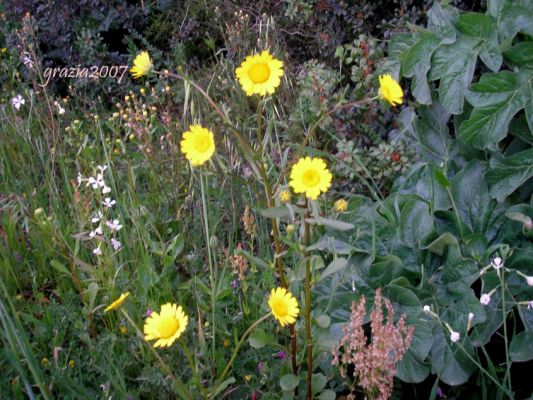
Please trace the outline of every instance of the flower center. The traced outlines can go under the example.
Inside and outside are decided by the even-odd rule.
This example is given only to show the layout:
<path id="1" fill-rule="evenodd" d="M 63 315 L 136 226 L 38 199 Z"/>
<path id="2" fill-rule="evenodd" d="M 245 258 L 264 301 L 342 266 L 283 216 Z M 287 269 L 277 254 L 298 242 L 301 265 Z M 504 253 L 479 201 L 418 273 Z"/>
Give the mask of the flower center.
<path id="1" fill-rule="evenodd" d="M 276 301 L 273 305 L 273 310 L 277 316 L 281 317 L 285 317 L 287 314 L 287 307 L 284 301 Z"/>
<path id="2" fill-rule="evenodd" d="M 210 138 L 204 135 L 200 135 L 196 137 L 195 143 L 197 151 L 202 152 L 204 152 L 208 150 L 211 144 L 209 139 Z"/>
<path id="3" fill-rule="evenodd" d="M 315 170 L 309 170 L 305 171 L 302 177 L 303 182 L 306 186 L 311 187 L 312 187 L 316 185 L 320 182 L 320 177 L 319 173 Z"/>
<path id="4" fill-rule="evenodd" d="M 177 319 L 173 317 L 165 317 L 163 318 L 162 318 L 159 324 L 158 330 L 160 335 L 162 339 L 167 339 L 171 337 L 176 333 L 179 328 L 179 323 Z"/>
<path id="5" fill-rule="evenodd" d="M 267 64 L 261 63 L 257 63 L 250 67 L 249 72 L 249 76 L 253 83 L 263 83 L 267 81 L 270 75 L 270 70 Z"/>

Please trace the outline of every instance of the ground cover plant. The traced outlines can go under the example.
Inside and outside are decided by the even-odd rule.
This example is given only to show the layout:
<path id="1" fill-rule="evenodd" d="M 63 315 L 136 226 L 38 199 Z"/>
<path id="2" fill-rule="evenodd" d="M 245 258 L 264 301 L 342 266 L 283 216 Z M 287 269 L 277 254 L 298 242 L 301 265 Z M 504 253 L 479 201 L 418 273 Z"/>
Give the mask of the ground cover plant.
<path id="1" fill-rule="evenodd" d="M 53 15 L 48 7 L 7 1 L 0 11 L 0 250 L 0 395 L 6 398 L 352 399 L 429 398 L 527 399 L 533 394 L 529 373 L 533 360 L 533 5 L 531 0 L 492 0 L 478 4 L 397 1 L 361 3 L 293 1 L 259 3 L 255 8 L 247 2 L 186 2 L 183 11 L 166 2 L 82 2 L 72 9 L 62 4 L 61 13 L 73 20 L 60 28 L 45 21 Z M 77 50 L 64 50 L 64 41 L 74 38 Z M 110 38 L 122 36 L 120 45 Z"/>

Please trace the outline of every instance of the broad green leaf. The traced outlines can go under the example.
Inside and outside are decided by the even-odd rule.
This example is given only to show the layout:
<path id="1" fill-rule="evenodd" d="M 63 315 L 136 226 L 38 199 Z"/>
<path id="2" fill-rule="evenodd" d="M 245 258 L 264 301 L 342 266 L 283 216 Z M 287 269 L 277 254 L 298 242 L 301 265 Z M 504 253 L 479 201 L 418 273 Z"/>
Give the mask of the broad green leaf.
<path id="1" fill-rule="evenodd" d="M 513 119 L 510 124 L 509 130 L 511 134 L 518 138 L 525 143 L 533 146 L 533 131 L 528 125 L 525 115 L 519 115 L 518 117 Z"/>
<path id="2" fill-rule="evenodd" d="M 454 142 L 449 134 L 448 123 L 450 115 L 440 104 L 435 104 L 430 107 L 420 107 L 418 111 L 419 118 L 414 119 L 413 126 L 417 141 L 421 149 L 421 153 L 424 158 L 429 161 L 433 161 L 437 165 L 448 162 L 456 152 L 454 149 Z"/>
<path id="3" fill-rule="evenodd" d="M 348 259 L 344 258 L 339 257 L 339 258 L 334 259 L 326 268 L 322 273 L 319 278 L 319 281 L 330 275 L 340 271 L 344 269 L 348 264 Z"/>
<path id="4" fill-rule="evenodd" d="M 423 381 L 427 378 L 429 374 L 431 369 L 430 364 L 419 360 L 419 359 L 414 357 L 410 350 L 407 351 L 402 360 L 398 363 L 397 367 L 396 376 L 401 380 L 408 383 L 419 383 Z"/>
<path id="5" fill-rule="evenodd" d="M 331 322 L 331 318 L 329 316 L 325 315 L 321 315 L 316 318 L 317 325 L 323 329 L 328 328 Z"/>
<path id="6" fill-rule="evenodd" d="M 431 104 L 432 100 L 430 90 L 427 79 L 427 74 L 431 66 L 430 60 L 432 54 L 438 46 L 441 41 L 438 35 L 427 31 L 425 32 L 417 32 L 413 34 L 398 34 L 393 37 L 389 45 L 389 58 L 397 61 L 400 65 L 400 78 L 405 77 L 412 78 L 411 89 L 413 95 L 420 104 Z"/>
<path id="7" fill-rule="evenodd" d="M 533 70 L 521 70 L 517 72 L 503 71 L 494 74 L 488 73 L 483 75 L 478 83 L 472 85 L 466 95 L 469 102 L 475 107 L 469 119 L 460 124 L 460 132 L 461 138 L 475 147 L 481 149 L 488 148 L 495 151 L 498 144 L 507 134 L 511 119 L 522 109 L 531 107 L 531 88 L 533 76 Z"/>
<path id="8" fill-rule="evenodd" d="M 486 180 L 490 187 L 490 192 L 491 196 L 501 203 L 520 186 L 533 176 L 533 149 L 529 149 L 515 154 L 507 158 L 503 158 L 496 153 L 490 163 L 490 169 L 486 175 Z"/>
<path id="9" fill-rule="evenodd" d="M 320 373 L 316 373 L 318 374 L 312 374 L 312 391 L 313 395 L 315 395 L 321 392 L 325 387 L 327 383 L 327 379 L 326 376 Z"/>
<path id="10" fill-rule="evenodd" d="M 533 68 L 533 42 L 520 42 L 515 45 L 503 53 L 505 59 L 515 65 L 523 67 Z"/>
<path id="11" fill-rule="evenodd" d="M 402 273 L 403 267 L 402 260 L 398 257 L 394 255 L 389 255 L 391 256 L 379 257 L 370 267 L 366 279 L 370 286 L 376 289 L 387 285 Z"/>
<path id="12" fill-rule="evenodd" d="M 280 385 L 283 391 L 291 391 L 295 389 L 298 386 L 299 382 L 299 377 L 293 374 L 285 374 L 280 380 Z"/>
<path id="13" fill-rule="evenodd" d="M 475 355 L 469 341 L 462 340 L 461 344 L 465 350 L 460 349 L 458 344 L 450 342 L 449 332 L 444 332 L 440 326 L 436 325 L 433 330 L 434 343 L 429 355 L 431 362 L 432 372 L 438 375 L 443 382 L 453 386 L 465 383 L 476 369 L 476 366 L 470 361 L 469 356 L 474 359 Z M 465 332 L 461 332 L 463 337 Z M 464 351 L 468 352 L 467 356 Z"/>
<path id="14" fill-rule="evenodd" d="M 448 232 L 445 232 L 432 242 L 423 248 L 441 256 L 444 254 L 444 250 L 446 249 L 448 245 L 458 245 L 458 241 L 456 237 L 452 234 Z"/>
<path id="15" fill-rule="evenodd" d="M 458 10 L 453 7 L 445 7 L 439 2 L 434 2 L 433 6 L 430 9 L 427 14 L 428 20 L 428 30 L 439 34 L 443 39 L 442 44 L 448 44 L 453 43 L 456 39 L 456 30 L 454 25 L 457 21 L 460 15 Z"/>
<path id="16" fill-rule="evenodd" d="M 92 282 L 88 285 L 87 292 L 89 295 L 89 309 L 93 309 L 97 294 L 99 290 L 99 286 L 97 282 Z"/>
<path id="17" fill-rule="evenodd" d="M 336 392 L 330 389 L 329 389 L 320 393 L 317 398 L 319 400 L 335 400 L 337 396 L 336 397 Z"/>
<path id="18" fill-rule="evenodd" d="M 434 179 L 434 175 L 437 167 L 427 164 L 423 164 L 418 166 L 414 166 L 408 174 L 407 176 L 398 178 L 393 189 L 399 193 L 416 193 L 431 205 L 432 210 L 448 210 L 451 206 L 450 198 L 445 188 Z"/>
<path id="19" fill-rule="evenodd" d="M 461 14 L 456 24 L 457 28 L 462 32 L 471 37 L 475 37 L 481 40 L 479 56 L 486 66 L 494 72 L 498 71 L 502 62 L 502 56 L 498 41 L 495 20 L 485 14 L 468 12 Z"/>
<path id="20" fill-rule="evenodd" d="M 431 61 L 431 69 L 428 75 L 428 79 L 433 81 L 440 79 L 439 86 L 439 101 L 448 112 L 452 114 L 461 114 L 463 110 L 465 93 L 473 77 L 477 58 L 480 49 L 478 44 L 482 41 L 478 38 L 474 38 L 458 32 L 457 39 L 455 43 L 440 46 L 433 54 Z"/>
<path id="21" fill-rule="evenodd" d="M 510 41 L 519 31 L 528 35 L 533 36 L 533 6 L 530 0 L 503 0 L 501 5 L 499 6 L 499 10 L 497 22 L 500 41 Z"/>
<path id="22" fill-rule="evenodd" d="M 462 224 L 468 228 L 473 233 L 482 233 L 486 230 L 490 216 L 491 204 L 487 185 L 484 178 L 485 170 L 481 163 L 476 161 L 470 163 L 461 170 L 452 180 L 452 185 L 451 192 Z"/>
<path id="23" fill-rule="evenodd" d="M 261 329 L 256 329 L 250 336 L 248 340 L 251 347 L 258 349 L 266 345 L 271 345 L 275 346 L 277 343 L 273 336 L 265 331 Z"/>
<path id="24" fill-rule="evenodd" d="M 400 238 L 407 247 L 414 249 L 418 248 L 433 230 L 433 219 L 429 211 L 429 206 L 425 202 L 414 200 L 410 201 L 402 208 L 400 218 Z"/>
<path id="25" fill-rule="evenodd" d="M 331 219 L 322 217 L 314 217 L 312 218 L 306 218 L 306 222 L 313 224 L 323 225 L 336 230 L 345 231 L 354 229 L 355 226 L 353 224 L 338 220 Z"/>
<path id="26" fill-rule="evenodd" d="M 533 332 L 522 332 L 517 334 L 513 337 L 510 345 L 509 352 L 510 357 L 512 362 L 525 362 L 533 359 Z"/>
<path id="27" fill-rule="evenodd" d="M 70 276 L 70 271 L 60 262 L 56 260 L 51 260 L 49 265 L 59 272 L 68 276 Z"/>
<path id="28" fill-rule="evenodd" d="M 412 315 L 420 312 L 421 306 L 420 301 L 414 292 L 409 288 L 393 284 L 384 287 L 384 297 L 388 298 L 392 303 L 398 306 L 398 311 L 407 315 Z"/>
<path id="29" fill-rule="evenodd" d="M 268 218 L 281 218 L 288 217 L 292 214 L 289 208 L 285 206 L 280 206 L 278 207 L 273 207 L 259 210 L 259 211 L 263 217 Z"/>
<path id="30" fill-rule="evenodd" d="M 487 15 L 478 13 L 470 12 L 466 12 L 461 14 L 456 23 L 457 29 L 467 35 L 474 37 L 484 38 L 488 37 L 495 28 L 495 23 L 493 19 Z"/>

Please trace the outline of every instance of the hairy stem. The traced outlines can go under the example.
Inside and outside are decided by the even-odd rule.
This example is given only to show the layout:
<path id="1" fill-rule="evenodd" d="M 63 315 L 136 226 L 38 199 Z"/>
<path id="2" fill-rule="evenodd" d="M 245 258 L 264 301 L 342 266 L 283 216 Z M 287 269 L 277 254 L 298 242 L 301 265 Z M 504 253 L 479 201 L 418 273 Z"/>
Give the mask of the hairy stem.
<path id="1" fill-rule="evenodd" d="M 307 398 L 308 400 L 312 399 L 312 380 L 313 358 L 313 353 L 312 355 L 313 348 L 311 332 L 311 266 L 310 253 L 308 249 L 310 245 L 310 226 L 306 219 L 309 217 L 308 210 L 304 218 L 305 238 L 305 244 L 306 248 L 305 253 L 305 315 L 306 340 L 307 360 Z M 307 207 L 307 199 L 306 201 L 306 209 Z"/>

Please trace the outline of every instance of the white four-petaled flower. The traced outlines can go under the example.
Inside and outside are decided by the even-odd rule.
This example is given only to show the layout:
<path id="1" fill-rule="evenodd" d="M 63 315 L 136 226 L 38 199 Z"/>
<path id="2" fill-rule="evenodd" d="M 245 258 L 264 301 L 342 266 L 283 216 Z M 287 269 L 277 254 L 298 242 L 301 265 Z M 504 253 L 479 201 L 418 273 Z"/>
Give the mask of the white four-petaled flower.
<path id="1" fill-rule="evenodd" d="M 30 55 L 24 55 L 23 58 L 23 64 L 29 69 L 33 69 L 33 62 L 29 56 Z"/>
<path id="2" fill-rule="evenodd" d="M 25 102 L 24 98 L 19 94 L 11 99 L 11 103 L 15 109 L 20 110 L 20 108 Z"/>
<path id="3" fill-rule="evenodd" d="M 114 219 L 113 221 L 106 221 L 106 225 L 113 231 L 117 231 L 121 229 L 122 227 L 118 219 Z"/>
<path id="4" fill-rule="evenodd" d="M 121 247 L 122 246 L 120 241 L 116 240 L 115 238 L 111 238 L 111 242 L 114 249 L 115 250 L 119 250 Z"/>
<path id="5" fill-rule="evenodd" d="M 103 216 L 103 215 L 99 210 L 97 214 L 95 214 L 95 215 L 91 220 L 92 223 L 96 223 L 100 221 L 100 220 Z"/>
<path id="6" fill-rule="evenodd" d="M 93 238 L 97 235 L 103 235 L 103 231 L 101 227 L 101 225 L 94 230 L 89 233 L 89 237 L 92 239 Z"/>
<path id="7" fill-rule="evenodd" d="M 112 198 L 106 197 L 102 203 L 106 208 L 112 208 L 116 203 L 116 201 L 111 199 Z"/>
<path id="8" fill-rule="evenodd" d="M 491 263 L 492 267 L 498 271 L 502 266 L 503 268 L 504 263 L 500 257 L 495 257 Z"/>

